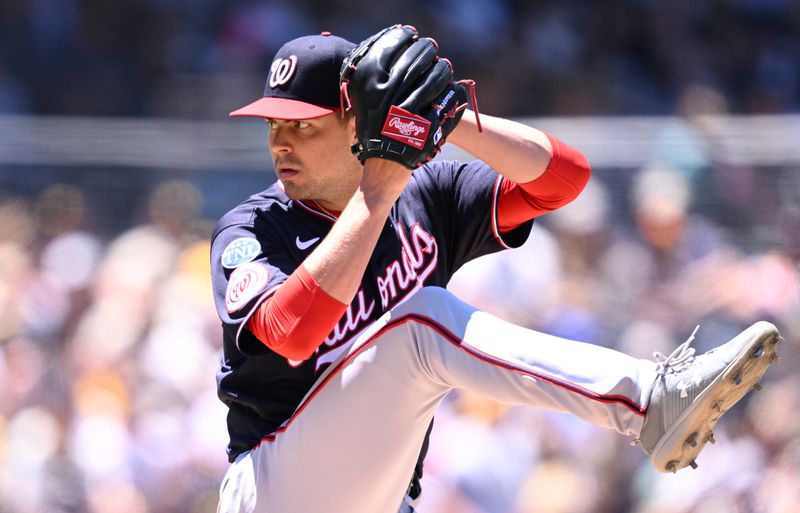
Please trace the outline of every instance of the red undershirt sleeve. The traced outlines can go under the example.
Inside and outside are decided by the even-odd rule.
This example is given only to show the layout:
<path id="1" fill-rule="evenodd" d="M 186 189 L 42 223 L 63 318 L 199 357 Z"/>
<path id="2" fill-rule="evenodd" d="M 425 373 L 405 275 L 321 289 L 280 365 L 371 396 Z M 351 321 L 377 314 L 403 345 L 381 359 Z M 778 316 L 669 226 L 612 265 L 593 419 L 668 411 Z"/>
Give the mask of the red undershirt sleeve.
<path id="1" fill-rule="evenodd" d="M 312 275 L 301 264 L 278 289 L 273 296 L 262 303 L 251 316 L 246 326 L 258 339 L 275 352 L 289 359 L 302 361 L 309 358 L 332 330 L 348 307 L 323 291 Z"/>
<path id="2" fill-rule="evenodd" d="M 501 183 L 498 205 L 498 224 L 501 232 L 509 232 L 529 220 L 562 207 L 574 200 L 584 188 L 588 182 L 591 172 L 588 161 L 581 152 L 551 135 L 546 134 L 552 145 L 553 156 L 545 172 L 535 180 L 521 184 L 506 180 Z"/>

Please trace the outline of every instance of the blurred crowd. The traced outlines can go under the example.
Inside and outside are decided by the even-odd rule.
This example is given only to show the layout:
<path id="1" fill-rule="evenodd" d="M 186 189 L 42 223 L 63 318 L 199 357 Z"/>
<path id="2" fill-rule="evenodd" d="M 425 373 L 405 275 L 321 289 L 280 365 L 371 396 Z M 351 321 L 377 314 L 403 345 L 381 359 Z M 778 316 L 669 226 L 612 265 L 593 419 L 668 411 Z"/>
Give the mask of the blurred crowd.
<path id="1" fill-rule="evenodd" d="M 796 513 L 800 508 L 800 378 L 794 371 L 800 350 L 800 238 L 800 170 L 793 168 L 720 167 L 709 161 L 704 169 L 691 171 L 659 162 L 637 169 L 596 169 L 588 187 L 575 203 L 536 222 L 530 240 L 521 248 L 471 261 L 455 275 L 450 289 L 469 302 L 519 324 L 557 335 L 605 345 L 648 359 L 655 350 L 667 354 L 701 324 L 695 346 L 704 352 L 760 318 L 776 322 L 787 341 L 780 349 L 784 363 L 768 370 L 763 389 L 727 415 L 716 431 L 717 445 L 709 447 L 698 460 L 701 469 L 665 476 L 653 471 L 640 449 L 627 446 L 631 440 L 564 415 L 500 405 L 461 392 L 450 395 L 436 417 L 420 513 Z M 0 194 L 0 440 L 0 511 L 7 513 L 71 512 L 199 513 L 214 512 L 219 482 L 227 467 L 225 409 L 216 397 L 214 377 L 222 336 L 210 293 L 208 240 L 214 220 L 203 215 L 207 194 L 188 178 L 160 182 L 147 195 L 126 229 L 108 235 L 92 229 L 91 216 L 104 190 L 53 182 L 31 197 Z M 225 178 L 236 184 L 236 173 Z"/>
<path id="2" fill-rule="evenodd" d="M 162 183 L 152 192 L 145 207 L 148 221 L 104 241 L 89 228 L 92 197 L 100 191 L 84 191 L 67 184 L 51 184 L 34 198 L 6 197 L 0 204 L 0 382 L 0 511 L 5 513 L 80 512 L 214 512 L 217 486 L 226 463 L 225 407 L 215 398 L 214 377 L 222 336 L 211 299 L 208 257 L 210 226 L 196 219 L 202 199 L 193 185 L 175 180 Z"/>
<path id="3" fill-rule="evenodd" d="M 476 79 L 482 107 L 496 115 L 653 114 L 672 112 L 682 90 L 697 85 L 717 89 L 735 113 L 785 112 L 800 105 L 800 3 L 793 0 L 607 0 L 600 6 L 592 1 L 456 0 L 229 0 L 5 0 L 0 3 L 0 112 L 218 118 L 259 94 L 273 54 L 287 39 L 328 30 L 358 42 L 389 23 L 409 23 L 440 41 L 442 52 L 454 62 L 458 77 Z"/>

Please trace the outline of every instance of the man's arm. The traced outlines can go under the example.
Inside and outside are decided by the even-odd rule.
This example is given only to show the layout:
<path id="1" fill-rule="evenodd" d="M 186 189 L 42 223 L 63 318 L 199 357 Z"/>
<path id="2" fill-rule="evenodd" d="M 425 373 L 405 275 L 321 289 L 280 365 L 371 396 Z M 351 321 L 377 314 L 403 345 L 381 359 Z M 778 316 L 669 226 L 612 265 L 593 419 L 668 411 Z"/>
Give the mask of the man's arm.
<path id="1" fill-rule="evenodd" d="M 587 184 L 591 173 L 588 161 L 581 152 L 552 136 L 532 127 L 509 120 L 485 115 L 481 117 L 484 132 L 478 132 L 475 118 L 467 113 L 453 132 L 449 140 L 489 165 L 506 179 L 501 185 L 498 206 L 498 224 L 501 232 L 507 232 L 536 217 L 559 208 L 573 201 Z"/>
<path id="2" fill-rule="evenodd" d="M 260 305 L 247 324 L 247 328 L 272 350 L 290 359 L 305 360 L 312 354 L 336 324 L 358 291 L 365 270 L 392 207 L 411 177 L 411 171 L 392 161 L 373 158 L 366 160 L 362 179 L 359 187 L 342 212 L 329 233 L 272 297 Z"/>
<path id="3" fill-rule="evenodd" d="M 349 304 L 357 293 L 364 272 L 393 205 L 400 195 L 411 177 L 411 171 L 399 164 L 388 160 L 372 158 L 366 161 L 360 186 L 340 215 L 330 232 L 319 245 L 306 259 L 303 265 L 326 293 L 345 304 Z"/>
<path id="4" fill-rule="evenodd" d="M 502 118 L 481 114 L 482 133 L 478 131 L 474 115 L 468 110 L 447 140 L 469 152 L 477 158 L 488 164 L 500 174 L 515 183 L 527 183 L 543 175 L 553 157 L 553 150 L 550 140 L 544 132 L 524 124 Z"/>

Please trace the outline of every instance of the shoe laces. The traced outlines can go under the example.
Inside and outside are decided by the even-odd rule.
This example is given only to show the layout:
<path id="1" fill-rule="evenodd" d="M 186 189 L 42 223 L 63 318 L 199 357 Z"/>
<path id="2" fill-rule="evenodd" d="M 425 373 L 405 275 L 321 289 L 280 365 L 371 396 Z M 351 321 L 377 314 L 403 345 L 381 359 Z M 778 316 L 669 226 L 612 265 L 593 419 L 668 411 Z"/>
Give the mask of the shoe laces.
<path id="1" fill-rule="evenodd" d="M 656 368 L 656 372 L 659 377 L 669 372 L 677 373 L 688 368 L 695 358 L 695 348 L 690 346 L 699 328 L 699 324 L 686 341 L 679 345 L 668 357 L 658 351 L 653 352 L 653 356 L 658 364 Z M 679 385 L 680 395 L 683 398 L 687 396 L 687 384 L 683 386 Z M 630 442 L 630 446 L 636 446 L 641 444 L 641 434 Z"/>
<path id="2" fill-rule="evenodd" d="M 657 351 L 652 354 L 657 363 L 656 371 L 658 375 L 662 375 L 668 372 L 679 372 L 686 369 L 694 359 L 695 352 L 695 348 L 690 346 L 699 328 L 698 324 L 687 340 L 681 344 L 668 356 Z"/>

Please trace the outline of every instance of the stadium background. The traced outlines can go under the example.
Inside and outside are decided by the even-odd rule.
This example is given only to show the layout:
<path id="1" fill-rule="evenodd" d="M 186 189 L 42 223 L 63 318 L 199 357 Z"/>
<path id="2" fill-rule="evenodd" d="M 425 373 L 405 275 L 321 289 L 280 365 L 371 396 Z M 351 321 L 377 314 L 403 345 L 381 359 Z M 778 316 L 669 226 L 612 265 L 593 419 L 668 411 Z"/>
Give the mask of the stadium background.
<path id="1" fill-rule="evenodd" d="M 784 333 L 783 364 L 769 371 L 764 390 L 729 414 L 695 470 L 664 477 L 651 470 L 642 454 L 625 439 L 564 416 L 497 405 L 466 394 L 454 394 L 438 414 L 426 470 L 422 513 L 789 513 L 800 511 L 800 380 L 794 371 L 800 336 L 800 149 L 800 4 L 791 0 L 635 0 L 583 1 L 459 0 L 406 1 L 1 0 L 0 13 L 0 511 L 12 513 L 63 512 L 197 513 L 214 511 L 217 485 L 226 468 L 224 408 L 216 398 L 213 381 L 221 335 L 209 292 L 208 237 L 218 215 L 274 180 L 265 145 L 266 129 L 256 120 L 227 120 L 227 112 L 259 96 L 272 53 L 288 38 L 328 30 L 356 41 L 398 20 L 436 37 L 460 77 L 476 78 L 482 111 L 529 121 L 582 149 L 595 167 L 593 183 L 575 204 L 540 221 L 523 249 L 477 261 L 462 270 L 452 284 L 454 292 L 480 306 L 534 329 L 616 347 L 642 357 L 674 347 L 701 323 L 697 345 L 704 350 L 757 319 L 773 320 Z"/>

